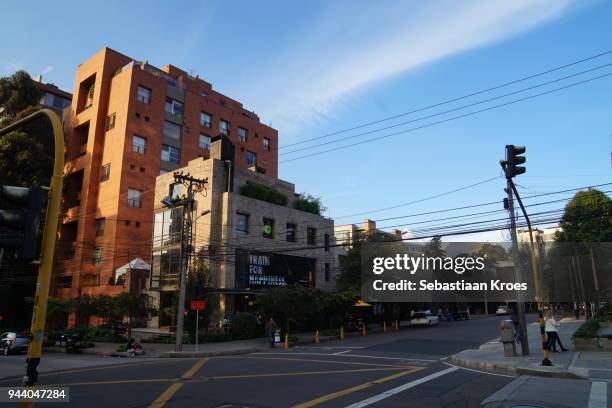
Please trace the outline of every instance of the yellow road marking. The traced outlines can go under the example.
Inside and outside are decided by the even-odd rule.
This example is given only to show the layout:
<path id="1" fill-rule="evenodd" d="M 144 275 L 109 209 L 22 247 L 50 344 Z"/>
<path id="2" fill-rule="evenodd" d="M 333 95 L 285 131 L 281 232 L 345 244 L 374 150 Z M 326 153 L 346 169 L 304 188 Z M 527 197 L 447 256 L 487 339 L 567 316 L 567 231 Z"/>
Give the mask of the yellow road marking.
<path id="1" fill-rule="evenodd" d="M 181 382 L 174 382 L 148 407 L 151 408 L 162 408 L 174 395 L 184 384 Z M 208 358 L 203 358 L 198 361 L 190 368 L 184 372 L 180 379 L 188 379 L 192 378 L 195 373 L 210 359 Z"/>
<path id="2" fill-rule="evenodd" d="M 424 369 L 423 367 L 416 367 L 410 370 L 400 372 L 392 375 L 368 382 L 342 390 L 328 394 L 294 406 L 293 408 L 309 408 L 334 399 L 368 388 L 374 385 L 383 383 Z"/>
<path id="3" fill-rule="evenodd" d="M 101 366 L 77 369 L 61 370 L 60 371 L 48 372 L 39 374 L 39 377 L 44 377 L 61 375 L 68 374 L 85 372 L 102 370 L 107 369 L 127 367 L 136 367 L 144 365 L 167 363 L 180 361 L 181 360 L 169 359 L 161 359 L 153 361 L 145 361 L 130 363 L 112 364 Z M 16 378 L 9 378 L 7 379 L 1 379 L 0 383 L 14 381 Z"/>
<path id="4" fill-rule="evenodd" d="M 322 371 L 300 372 L 271 373 L 261 374 L 228 375 L 223 376 L 219 376 L 209 377 L 213 380 L 220 379 L 229 379 L 252 378 L 286 376 L 316 375 L 343 373 L 371 372 L 384 371 L 401 370 L 405 370 L 405 367 L 398 367 L 396 368 L 366 368 L 362 369 L 340 370 Z"/>
<path id="5" fill-rule="evenodd" d="M 414 368 L 414 366 L 396 365 L 385 364 L 345 361 L 328 360 L 312 359 L 291 358 L 287 357 L 242 357 L 245 358 L 254 359 L 275 360 L 298 361 L 308 362 L 323 363 L 338 364 L 353 365 L 368 366 L 383 367 L 406 368 Z"/>
<path id="6" fill-rule="evenodd" d="M 179 382 L 171 384 L 148 408 L 162 408 L 174 395 L 183 385 L 183 383 L 177 383 Z"/>
<path id="7" fill-rule="evenodd" d="M 77 386 L 88 385 L 98 385 L 121 384 L 143 383 L 154 382 L 172 382 L 180 380 L 179 378 L 156 378 L 154 379 L 141 379 L 119 380 L 98 381 L 86 382 L 80 382 L 57 384 L 49 384 L 46 386 L 59 387 Z"/>
<path id="8" fill-rule="evenodd" d="M 193 375 L 210 359 L 208 358 L 202 358 L 181 376 L 181 378 L 185 379 L 189 379 L 193 377 Z"/>

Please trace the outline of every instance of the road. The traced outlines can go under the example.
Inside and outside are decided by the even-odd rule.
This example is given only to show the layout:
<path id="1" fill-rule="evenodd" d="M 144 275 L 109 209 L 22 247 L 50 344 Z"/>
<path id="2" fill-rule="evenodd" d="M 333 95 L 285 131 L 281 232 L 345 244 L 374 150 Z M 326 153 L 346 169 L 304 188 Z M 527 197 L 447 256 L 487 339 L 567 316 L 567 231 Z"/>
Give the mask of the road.
<path id="1" fill-rule="evenodd" d="M 480 373 L 452 366 L 444 362 L 447 355 L 469 348 L 473 348 L 498 336 L 498 317 L 457 322 L 443 322 L 438 327 L 409 328 L 394 332 L 323 343 L 318 345 L 244 355 L 196 359 L 130 359 L 128 363 L 82 368 L 41 374 L 40 383 L 48 385 L 64 385 L 70 388 L 70 406 L 87 407 L 225 407 L 420 407 L 477 407 L 482 400 L 511 381 L 512 377 Z M 0 381 L 1 386 L 18 384 L 17 379 Z M 67 405 L 48 403 L 47 407 Z"/>

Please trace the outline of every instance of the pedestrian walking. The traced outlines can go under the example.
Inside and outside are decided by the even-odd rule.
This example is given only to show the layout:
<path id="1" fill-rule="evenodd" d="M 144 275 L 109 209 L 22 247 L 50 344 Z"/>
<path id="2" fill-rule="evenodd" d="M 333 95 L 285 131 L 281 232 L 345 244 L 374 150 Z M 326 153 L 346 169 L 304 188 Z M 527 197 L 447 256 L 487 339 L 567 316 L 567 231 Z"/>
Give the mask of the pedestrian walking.
<path id="1" fill-rule="evenodd" d="M 560 327 L 560 323 L 555 319 L 554 314 L 550 311 L 548 311 L 546 320 L 545 321 L 545 329 L 547 337 L 547 348 L 553 352 L 557 352 L 556 347 L 557 342 L 563 352 L 568 351 L 562 344 L 560 338 L 558 334 L 558 328 Z"/>
<path id="2" fill-rule="evenodd" d="M 271 316 L 270 318 L 266 324 L 265 328 L 268 338 L 270 347 L 273 348 L 275 347 L 275 335 L 277 328 L 278 330 L 278 326 L 277 324 Z"/>

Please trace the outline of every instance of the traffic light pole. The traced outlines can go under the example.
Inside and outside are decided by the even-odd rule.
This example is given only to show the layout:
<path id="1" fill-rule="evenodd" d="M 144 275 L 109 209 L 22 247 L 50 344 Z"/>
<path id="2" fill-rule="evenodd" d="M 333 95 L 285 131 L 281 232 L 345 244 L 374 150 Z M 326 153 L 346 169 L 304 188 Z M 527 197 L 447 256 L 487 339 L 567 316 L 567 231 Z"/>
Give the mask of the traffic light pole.
<path id="1" fill-rule="evenodd" d="M 53 174 L 51 180 L 46 213 L 46 220 L 44 228 L 40 262 L 35 294 L 31 326 L 32 340 L 28 348 L 26 373 L 24 377 L 24 385 L 31 386 L 36 384 L 38 377 L 37 369 L 41 358 L 48 299 L 58 222 L 62 189 L 64 161 L 64 138 L 61 121 L 54 112 L 48 109 L 42 109 L 0 130 L 0 137 L 40 117 L 47 117 L 51 123 L 54 137 L 54 161 Z M 25 403 L 26 407 L 32 403 Z"/>
<path id="2" fill-rule="evenodd" d="M 506 191 L 508 195 L 508 208 L 510 219 L 510 225 L 512 241 L 512 249 L 514 268 L 515 272 L 514 273 L 515 282 L 519 283 L 521 279 L 520 268 L 520 261 L 518 243 L 516 229 L 515 214 L 514 210 L 512 189 L 510 179 L 508 178 L 507 183 Z M 522 355 L 526 356 L 530 354 L 528 340 L 524 298 L 522 291 L 517 291 L 517 309 L 519 321 L 521 351 Z"/>

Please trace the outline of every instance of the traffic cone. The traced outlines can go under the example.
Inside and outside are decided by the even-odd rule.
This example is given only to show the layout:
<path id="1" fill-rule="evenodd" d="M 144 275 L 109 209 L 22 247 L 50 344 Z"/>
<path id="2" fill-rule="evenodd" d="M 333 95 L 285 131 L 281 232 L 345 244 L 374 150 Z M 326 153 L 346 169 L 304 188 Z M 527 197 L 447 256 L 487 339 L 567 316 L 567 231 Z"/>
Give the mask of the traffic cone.
<path id="1" fill-rule="evenodd" d="M 342 325 L 340 328 L 340 340 L 344 340 L 345 336 L 344 330 Z"/>
<path id="2" fill-rule="evenodd" d="M 286 333 L 285 336 L 283 347 L 283 349 L 288 349 L 289 347 L 288 333 Z"/>
<path id="3" fill-rule="evenodd" d="M 315 344 L 319 344 L 320 342 L 320 338 L 319 331 L 320 330 L 316 329 L 315 334 Z"/>

